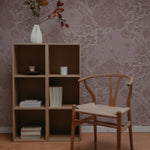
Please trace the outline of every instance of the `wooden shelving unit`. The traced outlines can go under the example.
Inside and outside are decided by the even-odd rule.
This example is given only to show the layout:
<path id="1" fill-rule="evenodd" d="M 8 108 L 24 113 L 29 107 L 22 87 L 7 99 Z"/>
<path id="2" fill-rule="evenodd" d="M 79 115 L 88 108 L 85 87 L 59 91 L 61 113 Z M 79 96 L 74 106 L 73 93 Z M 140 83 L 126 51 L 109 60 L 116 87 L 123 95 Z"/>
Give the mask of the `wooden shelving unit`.
<path id="1" fill-rule="evenodd" d="M 12 77 L 13 85 L 12 89 L 13 97 L 13 141 L 57 141 L 70 140 L 71 130 L 71 124 L 72 104 L 80 104 L 80 86 L 78 80 L 80 77 L 80 46 L 77 44 L 13 44 L 13 66 Z M 20 139 L 20 130 L 22 126 L 35 126 L 42 126 L 42 137 L 39 139 Z M 63 87 L 62 106 L 60 107 L 50 107 L 49 96 L 49 86 L 59 86 Z M 24 99 L 38 99 L 42 101 L 42 107 L 19 108 L 19 102 Z M 28 70 L 28 66 L 36 66 L 36 69 L 41 73 L 36 75 L 27 74 Z M 68 75 L 60 75 L 60 66 L 68 66 Z M 76 138 L 74 139 L 79 140 L 80 138 L 80 127 L 77 127 L 75 131 Z"/>

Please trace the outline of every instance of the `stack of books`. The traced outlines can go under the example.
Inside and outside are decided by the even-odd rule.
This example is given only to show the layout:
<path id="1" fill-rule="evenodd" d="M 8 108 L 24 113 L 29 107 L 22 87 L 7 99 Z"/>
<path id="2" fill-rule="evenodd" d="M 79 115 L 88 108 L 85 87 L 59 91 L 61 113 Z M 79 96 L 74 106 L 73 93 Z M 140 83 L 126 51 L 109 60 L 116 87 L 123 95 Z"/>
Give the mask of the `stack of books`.
<path id="1" fill-rule="evenodd" d="M 28 107 L 41 107 L 41 101 L 37 100 L 32 100 L 34 99 L 30 100 L 24 100 L 19 103 L 19 105 L 21 108 Z"/>
<path id="2" fill-rule="evenodd" d="M 49 91 L 50 97 L 49 95 L 50 98 L 50 102 L 49 100 L 50 104 L 50 107 L 61 107 L 62 105 L 62 97 L 63 87 L 49 87 Z"/>
<path id="3" fill-rule="evenodd" d="M 21 139 L 40 139 L 41 137 L 41 133 L 42 127 L 40 126 L 35 126 L 33 127 L 22 127 L 21 130 Z"/>

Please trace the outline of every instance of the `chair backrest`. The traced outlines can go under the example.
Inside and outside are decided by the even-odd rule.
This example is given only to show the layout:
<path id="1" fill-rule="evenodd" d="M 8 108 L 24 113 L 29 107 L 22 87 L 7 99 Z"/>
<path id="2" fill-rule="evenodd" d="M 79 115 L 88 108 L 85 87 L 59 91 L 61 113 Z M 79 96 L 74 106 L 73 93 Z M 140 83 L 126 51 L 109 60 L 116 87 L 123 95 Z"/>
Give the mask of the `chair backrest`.
<path id="1" fill-rule="evenodd" d="M 79 82 L 84 81 L 85 86 L 91 95 L 94 103 L 96 103 L 96 98 L 93 91 L 91 89 L 87 83 L 88 78 L 89 79 L 101 77 L 102 79 L 102 77 L 106 77 L 109 78 L 109 105 L 112 106 L 116 106 L 116 100 L 119 87 L 121 79 L 123 78 L 127 78 L 129 80 L 127 84 L 127 85 L 129 88 L 129 90 L 127 98 L 127 106 L 130 107 L 130 104 L 132 92 L 132 85 L 133 81 L 132 77 L 126 75 L 118 74 L 96 74 L 98 75 L 93 75 L 85 77 L 86 78 L 79 79 Z M 112 88 L 113 84 L 112 83 L 112 78 L 117 78 L 117 81 L 115 91 L 113 95 Z"/>

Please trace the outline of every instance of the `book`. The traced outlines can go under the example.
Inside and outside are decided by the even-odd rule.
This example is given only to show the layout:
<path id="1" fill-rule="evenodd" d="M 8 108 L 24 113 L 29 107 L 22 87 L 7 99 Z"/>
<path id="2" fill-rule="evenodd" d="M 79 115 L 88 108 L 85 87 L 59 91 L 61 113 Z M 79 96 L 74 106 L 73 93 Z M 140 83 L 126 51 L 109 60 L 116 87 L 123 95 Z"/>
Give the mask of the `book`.
<path id="1" fill-rule="evenodd" d="M 59 87 L 55 87 L 55 93 L 56 91 L 55 95 L 56 93 L 55 100 L 55 107 L 59 107 Z"/>
<path id="2" fill-rule="evenodd" d="M 29 126 L 25 127 L 22 127 L 21 130 L 21 137 L 22 139 L 35 138 L 41 138 L 41 134 L 42 128 L 41 126 Z"/>
<path id="3" fill-rule="evenodd" d="M 63 106 L 62 105 L 62 96 L 63 88 L 61 87 L 59 87 L 59 107 Z"/>
<path id="4" fill-rule="evenodd" d="M 19 103 L 19 107 L 23 108 L 26 107 L 41 107 L 41 101 L 37 100 L 24 100 Z"/>
<path id="5" fill-rule="evenodd" d="M 56 89 L 57 91 L 56 87 L 53 87 L 53 107 L 56 107 Z"/>
<path id="6" fill-rule="evenodd" d="M 42 137 L 40 136 L 21 136 L 21 139 L 40 139 Z"/>
<path id="7" fill-rule="evenodd" d="M 38 132 L 33 131 L 35 132 L 30 131 L 32 132 L 21 132 L 21 135 L 24 136 L 41 136 L 41 132 L 42 131 Z"/>
<path id="8" fill-rule="evenodd" d="M 42 129 L 42 127 L 40 126 L 23 126 L 21 129 L 21 131 L 32 131 L 30 130 L 35 131 L 37 131 L 38 129 L 38 131 Z"/>
<path id="9" fill-rule="evenodd" d="M 49 87 L 49 97 L 50 99 L 49 103 L 51 107 L 53 107 L 53 103 L 52 98 L 53 100 L 53 94 L 52 96 L 53 92 L 53 87 Z"/>
<path id="10" fill-rule="evenodd" d="M 50 98 L 49 103 L 50 101 L 50 107 L 61 107 L 62 105 L 62 99 L 63 87 L 49 87 L 49 93 L 50 97 L 48 98 Z"/>

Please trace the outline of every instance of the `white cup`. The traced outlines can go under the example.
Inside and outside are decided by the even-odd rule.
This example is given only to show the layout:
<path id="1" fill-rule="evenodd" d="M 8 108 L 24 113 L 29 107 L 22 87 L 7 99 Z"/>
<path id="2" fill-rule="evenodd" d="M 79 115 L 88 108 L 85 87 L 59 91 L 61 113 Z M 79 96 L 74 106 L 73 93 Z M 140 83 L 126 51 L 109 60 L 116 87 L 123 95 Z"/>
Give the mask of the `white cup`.
<path id="1" fill-rule="evenodd" d="M 29 66 L 29 70 L 30 72 L 34 72 L 36 67 L 37 66 Z"/>
<path id="2" fill-rule="evenodd" d="M 60 69 L 61 75 L 67 75 L 68 73 L 68 67 L 66 66 L 61 66 Z"/>

